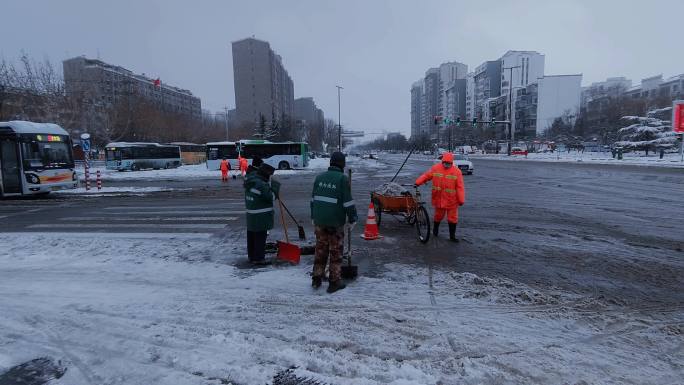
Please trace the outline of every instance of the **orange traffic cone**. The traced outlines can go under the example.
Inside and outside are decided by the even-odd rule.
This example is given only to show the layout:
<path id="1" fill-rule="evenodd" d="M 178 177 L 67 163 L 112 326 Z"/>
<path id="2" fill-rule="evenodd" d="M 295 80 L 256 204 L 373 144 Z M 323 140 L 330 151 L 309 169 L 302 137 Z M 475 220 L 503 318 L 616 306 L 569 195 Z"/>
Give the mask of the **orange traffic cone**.
<path id="1" fill-rule="evenodd" d="M 376 220 L 374 206 L 372 200 L 369 207 L 367 219 L 365 227 L 364 233 L 361 237 L 366 240 L 374 240 L 382 238 L 379 232 L 378 226 Z"/>

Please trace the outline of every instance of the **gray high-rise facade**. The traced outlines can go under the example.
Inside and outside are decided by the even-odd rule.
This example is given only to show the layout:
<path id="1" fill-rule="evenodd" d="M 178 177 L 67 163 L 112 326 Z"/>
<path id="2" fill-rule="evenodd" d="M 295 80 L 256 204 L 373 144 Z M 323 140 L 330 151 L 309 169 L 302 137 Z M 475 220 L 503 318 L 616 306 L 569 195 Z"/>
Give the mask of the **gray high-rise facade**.
<path id="1" fill-rule="evenodd" d="M 319 135 L 322 139 L 323 134 L 324 120 L 324 115 L 322 110 L 317 107 L 312 97 L 302 97 L 294 100 L 294 113 L 295 125 L 300 131 L 299 136 L 303 139 L 309 139 L 305 136 L 309 135 L 311 129 L 319 129 Z"/>
<path id="2" fill-rule="evenodd" d="M 249 122 L 257 125 L 263 118 L 268 124 L 283 119 L 294 119 L 294 87 L 293 82 L 282 63 L 282 58 L 271 49 L 269 43 L 253 38 L 247 38 L 232 43 L 235 101 L 236 101 L 237 119 L 239 123 Z"/>
<path id="3" fill-rule="evenodd" d="M 454 119 L 458 117 L 465 117 L 466 101 L 466 85 L 467 65 L 457 62 L 442 63 L 439 67 L 427 69 L 424 78 L 414 83 L 411 88 L 411 136 L 417 135 L 428 134 L 434 142 L 440 139 L 441 133 L 447 126 L 443 123 L 435 124 L 435 117 Z"/>
<path id="4" fill-rule="evenodd" d="M 487 100 L 495 98 L 501 95 L 501 60 L 487 61 L 478 66 L 473 73 L 473 94 L 471 99 L 472 105 L 472 117 L 480 119 L 486 118 L 489 114 Z"/>
<path id="5" fill-rule="evenodd" d="M 422 115 L 423 89 L 423 80 L 421 79 L 413 84 L 411 88 L 411 137 L 417 137 L 422 133 L 421 129 Z"/>
<path id="6" fill-rule="evenodd" d="M 201 118 L 201 103 L 200 99 L 187 90 L 169 85 L 158 79 L 153 79 L 144 75 L 135 74 L 126 68 L 106 63 L 100 60 L 80 56 L 63 61 L 63 70 L 66 93 L 88 106 L 107 107 L 118 107 L 120 103 L 134 103 L 138 100 L 142 100 L 159 107 L 164 111 L 185 115 L 197 119 Z"/>

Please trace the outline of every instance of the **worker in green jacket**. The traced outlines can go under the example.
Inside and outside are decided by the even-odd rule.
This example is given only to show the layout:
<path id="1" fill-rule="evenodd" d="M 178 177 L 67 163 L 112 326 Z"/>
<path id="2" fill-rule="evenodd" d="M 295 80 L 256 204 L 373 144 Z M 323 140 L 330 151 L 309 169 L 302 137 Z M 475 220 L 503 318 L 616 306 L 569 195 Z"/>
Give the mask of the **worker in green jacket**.
<path id="1" fill-rule="evenodd" d="M 341 269 L 345 222 L 351 231 L 358 218 L 351 191 L 350 181 L 344 173 L 345 157 L 343 153 L 336 152 L 331 155 L 330 166 L 327 171 L 318 175 L 314 183 L 310 207 L 312 220 L 315 227 L 316 240 L 315 255 L 312 279 L 312 285 L 315 289 L 321 286 L 329 255 L 329 284 L 327 292 L 333 293 L 346 287 L 341 280 Z"/>
<path id="2" fill-rule="evenodd" d="M 278 196 L 280 188 L 280 182 L 270 179 L 276 169 L 269 165 L 264 163 L 255 171 L 247 175 L 244 181 L 247 230 L 247 242 L 248 258 L 250 262 L 256 265 L 261 265 L 269 263 L 265 260 L 265 248 L 267 231 L 273 228 L 274 222 L 274 210 L 273 205 L 274 201 Z"/>

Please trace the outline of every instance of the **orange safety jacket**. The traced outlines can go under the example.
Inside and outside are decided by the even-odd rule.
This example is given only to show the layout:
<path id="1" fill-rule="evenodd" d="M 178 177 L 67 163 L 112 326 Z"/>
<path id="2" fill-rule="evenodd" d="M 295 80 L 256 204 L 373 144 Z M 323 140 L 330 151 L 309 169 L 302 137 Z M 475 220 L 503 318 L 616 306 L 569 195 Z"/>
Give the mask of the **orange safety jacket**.
<path id="1" fill-rule="evenodd" d="M 224 159 L 223 161 L 222 159 L 220 166 L 220 170 L 223 172 L 227 172 L 230 168 L 230 166 L 228 162 Z"/>
<path id="2" fill-rule="evenodd" d="M 465 203 L 465 192 L 462 174 L 458 167 L 454 165 L 448 169 L 444 167 L 442 162 L 434 165 L 426 172 L 415 181 L 415 185 L 421 185 L 432 179 L 432 204 L 434 208 L 443 209 L 453 209 Z"/>

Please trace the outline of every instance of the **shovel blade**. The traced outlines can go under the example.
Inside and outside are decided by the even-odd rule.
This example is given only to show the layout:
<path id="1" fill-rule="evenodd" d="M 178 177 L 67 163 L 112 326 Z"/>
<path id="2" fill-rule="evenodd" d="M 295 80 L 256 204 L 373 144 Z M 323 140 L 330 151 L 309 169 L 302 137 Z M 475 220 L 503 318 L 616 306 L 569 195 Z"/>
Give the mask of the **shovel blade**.
<path id="1" fill-rule="evenodd" d="M 355 279 L 358 275 L 358 266 L 354 265 L 343 265 L 341 268 L 341 276 L 345 279 Z"/>
<path id="2" fill-rule="evenodd" d="M 292 244 L 280 241 L 278 241 L 278 249 L 277 258 L 281 260 L 287 261 L 295 264 L 299 264 L 301 255 L 301 251 L 299 246 Z"/>

